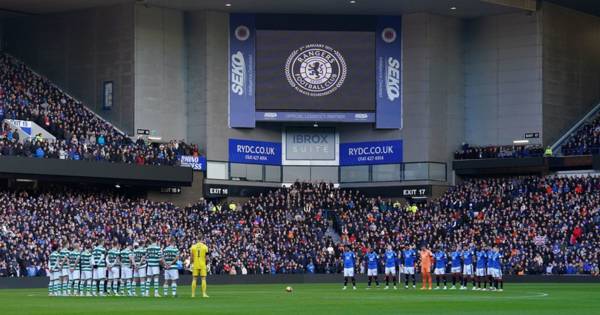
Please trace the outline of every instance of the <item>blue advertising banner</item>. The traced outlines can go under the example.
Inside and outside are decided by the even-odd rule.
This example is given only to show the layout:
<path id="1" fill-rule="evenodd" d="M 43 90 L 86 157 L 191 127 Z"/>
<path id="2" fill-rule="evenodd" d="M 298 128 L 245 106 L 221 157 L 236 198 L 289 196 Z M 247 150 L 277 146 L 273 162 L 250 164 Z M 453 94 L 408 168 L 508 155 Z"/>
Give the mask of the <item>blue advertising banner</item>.
<path id="1" fill-rule="evenodd" d="M 257 141 L 234 139 L 229 139 L 229 162 L 236 163 L 256 164 L 277 165 L 281 165 L 282 153 L 281 143 L 271 142 Z"/>
<path id="2" fill-rule="evenodd" d="M 345 143 L 340 143 L 340 165 L 344 166 L 353 165 L 387 164 L 393 164 L 402 163 L 403 159 L 403 145 L 402 140 L 392 140 L 388 141 L 365 142 Z"/>
<path id="3" fill-rule="evenodd" d="M 183 167 L 190 167 L 194 170 L 198 171 L 202 171 L 206 170 L 206 158 L 202 156 L 196 156 L 184 155 L 180 157 L 180 165 Z"/>
<path id="4" fill-rule="evenodd" d="M 376 36 L 376 128 L 383 129 L 402 129 L 402 112 L 401 51 L 402 47 L 401 40 L 401 17 L 397 16 L 377 16 Z"/>
<path id="5" fill-rule="evenodd" d="M 229 126 L 233 128 L 255 128 L 255 119 L 254 115 L 255 109 L 255 42 L 256 37 L 255 20 L 255 15 L 251 14 L 230 14 L 230 21 L 229 52 Z"/>

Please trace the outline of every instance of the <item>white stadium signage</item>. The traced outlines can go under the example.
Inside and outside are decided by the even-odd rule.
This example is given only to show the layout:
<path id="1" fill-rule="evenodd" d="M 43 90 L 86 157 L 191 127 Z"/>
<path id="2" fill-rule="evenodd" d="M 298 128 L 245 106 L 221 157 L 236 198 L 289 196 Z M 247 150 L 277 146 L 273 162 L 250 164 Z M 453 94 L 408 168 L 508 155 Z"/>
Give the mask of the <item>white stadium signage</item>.
<path id="1" fill-rule="evenodd" d="M 244 93 L 245 75 L 245 62 L 243 53 L 240 51 L 235 52 L 237 53 L 232 54 L 231 59 L 231 88 L 232 92 L 236 94 L 242 96 Z"/>
<path id="2" fill-rule="evenodd" d="M 399 97 L 400 97 L 400 62 L 396 59 L 392 57 L 388 57 L 388 62 L 386 68 L 386 93 L 389 100 L 393 101 Z"/>
<path id="3" fill-rule="evenodd" d="M 298 92 L 308 96 L 317 97 L 329 95 L 342 86 L 346 78 L 347 70 L 347 65 L 341 53 L 329 46 L 321 44 L 309 44 L 292 51 L 287 59 L 285 67 L 285 72 L 288 83 Z"/>

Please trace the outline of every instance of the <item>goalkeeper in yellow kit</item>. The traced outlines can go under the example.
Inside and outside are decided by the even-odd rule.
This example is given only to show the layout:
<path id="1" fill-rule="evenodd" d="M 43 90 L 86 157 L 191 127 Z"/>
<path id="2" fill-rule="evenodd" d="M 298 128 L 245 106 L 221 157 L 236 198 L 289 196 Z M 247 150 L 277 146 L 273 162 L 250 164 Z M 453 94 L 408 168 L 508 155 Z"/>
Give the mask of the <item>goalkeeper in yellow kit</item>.
<path id="1" fill-rule="evenodd" d="M 191 286 L 192 298 L 195 297 L 195 292 L 197 284 L 197 277 L 200 276 L 201 278 L 201 289 L 203 298 L 208 298 L 206 291 L 207 262 L 206 260 L 208 251 L 208 246 L 200 241 L 190 247 L 190 260 L 192 271 L 193 278 Z"/>

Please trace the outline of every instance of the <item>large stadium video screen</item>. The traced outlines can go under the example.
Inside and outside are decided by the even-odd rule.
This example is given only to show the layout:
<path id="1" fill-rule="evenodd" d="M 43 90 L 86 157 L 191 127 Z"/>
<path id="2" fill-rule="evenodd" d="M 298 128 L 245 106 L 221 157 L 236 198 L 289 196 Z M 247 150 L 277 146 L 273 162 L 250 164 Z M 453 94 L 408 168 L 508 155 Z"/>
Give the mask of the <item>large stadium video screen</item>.
<path id="1" fill-rule="evenodd" d="M 256 84 L 255 89 L 256 109 L 260 111 L 344 111 L 375 111 L 375 33 L 363 31 L 256 30 Z"/>

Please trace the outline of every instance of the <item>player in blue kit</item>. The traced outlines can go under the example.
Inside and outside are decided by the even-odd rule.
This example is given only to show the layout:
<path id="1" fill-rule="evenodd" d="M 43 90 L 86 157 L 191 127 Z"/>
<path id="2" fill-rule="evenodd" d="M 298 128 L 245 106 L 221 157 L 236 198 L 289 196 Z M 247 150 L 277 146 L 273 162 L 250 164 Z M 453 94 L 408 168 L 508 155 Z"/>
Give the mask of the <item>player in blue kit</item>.
<path id="1" fill-rule="evenodd" d="M 434 255 L 435 260 L 435 264 L 434 273 L 436 277 L 436 282 L 437 284 L 435 290 L 439 290 L 440 288 L 440 278 L 442 278 L 444 283 L 444 285 L 443 289 L 446 290 L 447 288 L 446 268 L 447 262 L 447 255 L 441 246 L 438 250 Z"/>
<path id="2" fill-rule="evenodd" d="M 351 251 L 349 245 L 345 245 L 345 250 L 343 254 L 344 279 L 343 291 L 347 289 L 347 285 L 349 278 L 351 278 L 353 289 L 356 290 L 356 283 L 354 274 L 355 268 L 355 262 L 356 258 L 355 253 Z"/>
<path id="3" fill-rule="evenodd" d="M 392 277 L 393 279 L 393 288 L 397 290 L 396 281 L 396 271 L 397 257 L 396 253 L 392 250 L 392 246 L 388 245 L 386 251 L 384 255 L 385 261 L 385 279 L 386 283 L 385 290 L 389 289 L 389 278 Z"/>
<path id="4" fill-rule="evenodd" d="M 469 279 L 472 281 L 472 290 L 476 290 L 475 280 L 473 266 L 474 251 L 472 246 L 470 247 L 466 246 L 462 252 L 463 260 L 463 280 L 461 289 L 466 290 Z"/>
<path id="5" fill-rule="evenodd" d="M 452 287 L 449 289 L 456 289 L 456 284 L 457 280 L 459 280 L 461 284 L 461 289 L 463 289 L 463 280 L 461 275 L 462 259 L 462 253 L 460 250 L 458 245 L 457 244 L 454 251 L 450 253 L 451 265 L 452 283 Z"/>
<path id="6" fill-rule="evenodd" d="M 493 279 L 494 284 L 494 288 L 499 291 L 503 291 L 502 269 L 502 265 L 501 261 L 503 257 L 499 250 L 498 246 L 494 246 L 492 251 L 492 255 L 490 259 L 492 263 L 491 264 L 492 267 L 491 276 Z"/>
<path id="7" fill-rule="evenodd" d="M 484 283 L 484 289 L 486 284 L 485 284 L 487 257 L 487 253 L 484 249 L 483 246 L 481 249 L 476 252 L 476 271 L 475 276 L 477 283 L 477 290 L 481 290 L 481 282 L 483 279 Z"/>
<path id="8" fill-rule="evenodd" d="M 495 289 L 493 285 L 493 259 L 494 253 L 491 247 L 487 246 L 486 258 L 487 256 L 486 265 L 486 270 L 487 282 L 489 282 L 489 290 L 493 290 Z M 484 290 L 485 288 L 485 283 L 484 285 Z"/>
<path id="9" fill-rule="evenodd" d="M 416 256 L 416 252 L 413 245 L 408 245 L 407 249 L 403 251 L 404 262 L 404 266 L 403 271 L 405 275 L 405 289 L 408 289 L 409 276 L 413 277 L 412 278 L 412 287 L 414 288 L 416 287 L 415 268 Z"/>
<path id="10" fill-rule="evenodd" d="M 368 283 L 368 287 L 365 289 L 369 289 L 371 288 L 372 280 L 374 279 L 376 283 L 376 286 L 379 287 L 379 283 L 377 275 L 378 269 L 379 256 L 377 254 L 372 247 L 370 249 L 366 256 L 367 260 L 367 267 Z"/>

